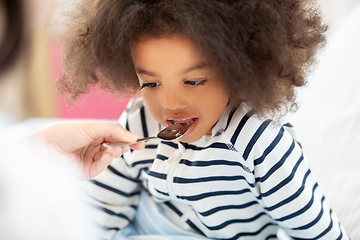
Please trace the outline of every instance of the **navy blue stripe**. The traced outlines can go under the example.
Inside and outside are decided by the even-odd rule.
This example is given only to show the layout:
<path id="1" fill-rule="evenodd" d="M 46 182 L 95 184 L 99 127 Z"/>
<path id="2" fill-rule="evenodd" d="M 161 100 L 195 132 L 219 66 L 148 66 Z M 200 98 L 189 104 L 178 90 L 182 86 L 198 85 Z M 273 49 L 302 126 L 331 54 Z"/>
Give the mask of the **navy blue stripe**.
<path id="1" fill-rule="evenodd" d="M 236 161 L 220 160 L 201 161 L 190 161 L 186 159 L 180 159 L 182 160 L 178 163 L 183 164 L 188 166 L 197 167 L 204 167 L 217 165 L 234 166 L 242 166 L 242 164 Z"/>
<path id="2" fill-rule="evenodd" d="M 327 229 L 326 229 L 320 234 L 316 237 L 313 239 L 319 239 L 323 237 L 325 235 L 332 229 L 333 225 L 332 210 L 330 210 L 330 217 L 331 221 Z"/>
<path id="3" fill-rule="evenodd" d="M 156 158 L 160 160 L 163 160 L 164 161 L 168 159 L 169 157 L 159 154 L 157 154 Z"/>
<path id="4" fill-rule="evenodd" d="M 274 219 L 277 221 L 282 222 L 290 219 L 300 215 L 305 212 L 311 207 L 314 202 L 314 197 L 315 191 L 318 186 L 317 182 L 313 187 L 312 192 L 312 196 L 308 203 L 301 209 L 293 213 L 278 219 Z"/>
<path id="5" fill-rule="evenodd" d="M 174 205 L 169 202 L 165 202 L 163 203 L 167 206 L 180 217 L 184 214 L 178 210 Z"/>
<path id="6" fill-rule="evenodd" d="M 266 120 L 268 121 L 264 121 L 257 130 L 250 140 L 244 151 L 243 156 L 243 157 L 246 161 L 253 147 L 256 143 L 259 138 L 268 126 L 271 121 L 272 120 Z"/>
<path id="7" fill-rule="evenodd" d="M 267 223 L 267 224 L 262 227 L 262 228 L 257 231 L 253 232 L 241 232 L 237 234 L 233 237 L 229 238 L 222 238 L 222 240 L 236 240 L 242 238 L 240 237 L 249 236 L 254 236 L 259 235 L 262 231 L 268 227 L 273 226 L 275 226 L 275 224 L 271 223 Z"/>
<path id="8" fill-rule="evenodd" d="M 240 195 L 249 192 L 251 192 L 250 189 L 241 189 L 243 190 L 229 191 L 217 191 L 204 193 L 196 195 L 190 196 L 181 196 L 177 195 L 177 198 L 182 199 L 184 199 L 190 201 L 197 201 L 205 198 L 217 196 L 230 195 Z"/>
<path id="9" fill-rule="evenodd" d="M 278 239 L 277 235 L 272 235 L 268 236 L 265 240 L 268 240 L 273 239 L 278 240 Z"/>
<path id="10" fill-rule="evenodd" d="M 121 195 L 125 197 L 131 197 L 137 195 L 139 195 L 140 192 L 138 191 L 130 193 L 127 193 L 114 188 L 97 181 L 93 179 L 88 181 L 98 186 L 110 191 L 119 195 Z"/>
<path id="11" fill-rule="evenodd" d="M 103 207 L 93 204 L 89 203 L 90 202 L 85 202 L 85 204 L 86 204 L 90 207 L 94 209 L 96 209 L 102 212 L 104 212 L 108 214 L 109 215 L 118 217 L 126 220 L 130 222 L 130 219 L 125 215 L 121 213 L 116 213 L 113 211 Z"/>
<path id="12" fill-rule="evenodd" d="M 115 168 L 110 165 L 109 164 L 108 169 L 116 175 L 120 177 L 136 183 L 137 183 L 141 182 L 139 180 L 130 178 L 124 175 L 120 172 L 115 169 Z"/>
<path id="13" fill-rule="evenodd" d="M 157 149 L 158 147 L 158 145 L 156 144 L 145 144 L 145 149 Z"/>
<path id="14" fill-rule="evenodd" d="M 322 238 L 324 236 L 332 229 L 333 225 L 332 210 L 330 210 L 330 219 L 331 219 L 330 223 L 326 229 L 320 234 L 317 236 L 313 238 L 312 237 L 311 240 L 313 240 L 314 240 Z M 294 240 L 310 240 L 311 239 L 310 238 L 294 238 Z"/>
<path id="15" fill-rule="evenodd" d="M 125 124 L 125 129 L 129 131 L 130 131 L 129 122 L 127 120 Z"/>
<path id="16" fill-rule="evenodd" d="M 290 123 L 286 123 L 282 125 L 288 127 L 290 128 L 294 128 L 293 127 Z"/>
<path id="17" fill-rule="evenodd" d="M 174 178 L 173 182 L 176 183 L 181 184 L 185 184 L 198 183 L 216 181 L 232 181 L 245 180 L 248 184 L 249 186 L 254 188 L 256 184 L 252 184 L 248 182 L 244 176 L 238 175 L 240 176 L 216 176 L 208 177 L 194 178 L 190 178 L 192 179 L 186 178 L 174 177 Z"/>
<path id="18" fill-rule="evenodd" d="M 166 180 L 167 174 L 155 172 L 148 170 L 144 171 L 150 176 L 160 179 Z"/>
<path id="19" fill-rule="evenodd" d="M 289 156 L 292 152 L 295 147 L 295 142 L 294 140 L 289 148 L 279 161 L 272 167 L 271 168 L 263 177 L 260 177 L 256 178 L 256 181 L 264 182 L 265 181 L 277 170 L 283 165 L 285 161 Z"/>
<path id="20" fill-rule="evenodd" d="M 233 145 L 232 148 L 228 148 L 230 147 L 226 144 L 221 142 L 215 142 L 213 143 L 206 148 L 222 149 L 231 150 L 233 151 Z"/>
<path id="21" fill-rule="evenodd" d="M 165 141 L 161 141 L 161 145 L 162 144 L 166 145 L 175 149 L 178 149 L 178 144 L 171 142 Z"/>
<path id="22" fill-rule="evenodd" d="M 142 128 L 144 136 L 145 137 L 149 137 L 148 132 L 147 126 L 146 124 L 145 109 L 143 105 L 140 110 L 140 114 L 141 118 Z"/>
<path id="23" fill-rule="evenodd" d="M 110 230 L 118 231 L 121 229 L 118 227 L 108 227 L 100 224 L 95 221 L 90 219 L 91 223 L 97 228 L 102 229 L 106 231 L 112 231 Z"/>
<path id="24" fill-rule="evenodd" d="M 248 172 L 250 172 L 250 169 L 239 162 L 234 161 L 220 160 L 202 161 L 190 161 L 185 159 L 181 159 L 179 163 L 180 164 L 182 164 L 193 167 L 204 167 L 221 165 L 230 166 L 238 166 L 242 168 L 244 170 Z"/>
<path id="25" fill-rule="evenodd" d="M 219 225 L 215 226 L 208 226 L 203 223 L 203 225 L 209 229 L 210 230 L 220 230 L 226 227 L 231 224 L 242 223 L 249 223 L 254 221 L 261 217 L 262 216 L 267 214 L 265 212 L 261 212 L 253 217 L 246 219 L 234 219 L 226 221 Z"/>
<path id="26" fill-rule="evenodd" d="M 127 116 L 126 120 L 127 118 L 125 125 L 125 129 L 129 131 L 130 131 L 129 123 L 128 118 L 128 114 L 130 110 L 133 106 L 135 101 L 133 99 L 131 102 L 131 106 L 130 107 L 126 109 Z"/>
<path id="27" fill-rule="evenodd" d="M 205 236 L 205 234 L 194 224 L 191 220 L 187 220 L 186 223 L 197 232 L 202 235 Z"/>
<path id="28" fill-rule="evenodd" d="M 135 167 L 135 166 L 143 164 L 152 164 L 154 160 L 155 159 L 144 159 L 146 160 L 137 161 L 132 163 L 131 166 L 131 167 Z"/>
<path id="29" fill-rule="evenodd" d="M 184 184 L 195 183 L 203 182 L 218 181 L 231 181 L 244 180 L 246 181 L 245 177 L 240 175 L 241 176 L 213 176 L 209 177 L 193 178 L 186 178 L 174 177 L 174 183 Z M 254 186 L 256 185 L 252 184 L 254 188 Z"/>
<path id="30" fill-rule="evenodd" d="M 292 171 L 289 176 L 282 181 L 277 185 L 268 191 L 263 193 L 262 194 L 263 197 L 266 197 L 274 193 L 289 183 L 293 179 L 298 168 L 300 164 L 303 160 L 304 158 L 302 154 L 301 156 L 293 168 Z"/>
<path id="31" fill-rule="evenodd" d="M 342 239 L 343 235 L 343 233 L 342 233 L 340 224 L 339 223 L 340 234 L 338 238 L 335 240 L 339 240 Z"/>
<path id="32" fill-rule="evenodd" d="M 278 134 L 272 142 L 265 150 L 262 155 L 262 156 L 257 159 L 254 160 L 254 165 L 258 165 L 262 163 L 266 157 L 277 145 L 280 141 L 283 136 L 284 132 L 284 128 L 281 128 Z"/>
<path id="33" fill-rule="evenodd" d="M 241 120 L 230 141 L 231 141 L 232 144 L 235 145 L 235 143 L 241 131 L 245 124 L 251 116 L 247 115 L 245 115 Z"/>
<path id="34" fill-rule="evenodd" d="M 208 149 L 219 149 L 232 150 L 233 152 L 233 149 L 230 149 L 228 145 L 224 143 L 220 142 L 215 142 L 209 145 L 210 146 L 202 147 L 198 147 L 198 146 L 186 143 L 180 142 L 186 150 L 187 149 L 188 149 L 196 151 L 200 151 Z"/>
<path id="35" fill-rule="evenodd" d="M 258 204 L 258 202 L 254 201 L 252 201 L 247 203 L 239 205 L 228 205 L 214 208 L 204 212 L 199 212 L 199 214 L 206 217 L 207 216 L 209 216 L 217 212 L 225 210 L 240 209 L 244 209 L 253 205 Z"/>
<path id="36" fill-rule="evenodd" d="M 323 205 L 325 198 L 326 197 L 322 197 L 321 202 L 321 209 L 318 215 L 314 220 L 307 224 L 303 226 L 295 228 L 292 229 L 295 230 L 303 230 L 308 229 L 315 225 L 315 224 L 319 222 L 319 221 L 323 215 L 324 212 Z"/>
<path id="37" fill-rule="evenodd" d="M 129 122 L 127 118 L 125 125 L 125 129 L 129 131 L 130 131 Z M 132 153 L 133 151 L 134 150 L 130 148 L 130 152 Z M 127 111 L 128 112 L 130 109 L 127 110 Z"/>
<path id="38" fill-rule="evenodd" d="M 299 188 L 297 192 L 296 192 L 292 195 L 280 202 L 271 207 L 266 207 L 265 209 L 269 211 L 272 211 L 290 202 L 291 202 L 300 195 L 303 191 L 304 190 L 306 181 L 311 172 L 309 169 L 304 176 L 301 187 Z"/>
<path id="39" fill-rule="evenodd" d="M 159 193 L 163 195 L 168 196 L 169 196 L 169 194 L 165 192 L 163 192 L 155 188 L 154 189 Z"/>
<path id="40" fill-rule="evenodd" d="M 234 114 L 235 113 L 237 108 L 234 108 L 229 114 L 226 126 L 224 130 L 225 132 L 227 130 L 228 126 L 229 126 Z"/>

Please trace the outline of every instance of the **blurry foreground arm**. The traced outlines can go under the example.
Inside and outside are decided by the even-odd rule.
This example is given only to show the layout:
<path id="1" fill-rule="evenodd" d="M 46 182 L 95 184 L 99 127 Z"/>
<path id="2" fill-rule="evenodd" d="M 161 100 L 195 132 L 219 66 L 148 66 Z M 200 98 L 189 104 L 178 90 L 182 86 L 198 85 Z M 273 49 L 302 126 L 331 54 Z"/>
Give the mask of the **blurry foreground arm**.
<path id="1" fill-rule="evenodd" d="M 59 154 L 65 157 L 83 179 L 90 179 L 96 176 L 104 170 L 109 165 L 113 158 L 120 155 L 129 150 L 128 146 L 120 148 L 107 148 L 101 145 L 104 142 L 129 142 L 137 140 L 137 136 L 124 129 L 121 125 L 114 123 L 86 122 L 59 122 L 51 125 L 36 132 L 34 136 L 38 136 L 45 145 L 46 150 L 50 151 L 55 154 Z M 140 150 L 144 147 L 143 143 L 131 145 L 132 149 Z"/>

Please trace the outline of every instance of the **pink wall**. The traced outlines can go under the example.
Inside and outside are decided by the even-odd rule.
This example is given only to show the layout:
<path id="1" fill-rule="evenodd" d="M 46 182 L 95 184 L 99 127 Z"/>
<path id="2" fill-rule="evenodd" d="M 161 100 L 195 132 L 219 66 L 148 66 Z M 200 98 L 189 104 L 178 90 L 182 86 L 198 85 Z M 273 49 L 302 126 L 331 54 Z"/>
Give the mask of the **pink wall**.
<path id="1" fill-rule="evenodd" d="M 75 106 L 69 106 L 63 98 L 62 100 L 59 96 L 55 96 L 57 107 L 58 117 L 63 118 L 68 118 L 75 119 L 73 118 L 108 119 L 118 119 L 120 115 L 125 108 L 128 101 L 128 99 L 120 99 L 100 90 L 95 91 L 90 93 L 81 98 L 76 104 Z M 51 64 L 52 70 L 52 76 L 54 80 L 58 79 L 63 71 L 62 62 L 62 57 L 60 52 L 58 43 L 52 42 L 50 45 Z"/>

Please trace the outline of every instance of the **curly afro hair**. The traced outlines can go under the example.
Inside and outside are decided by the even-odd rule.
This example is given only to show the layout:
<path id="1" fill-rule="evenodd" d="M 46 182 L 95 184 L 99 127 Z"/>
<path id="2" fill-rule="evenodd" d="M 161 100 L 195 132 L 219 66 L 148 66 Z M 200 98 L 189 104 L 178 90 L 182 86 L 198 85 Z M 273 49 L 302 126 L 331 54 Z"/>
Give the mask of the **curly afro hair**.
<path id="1" fill-rule="evenodd" d="M 176 34 L 183 36 L 199 47 L 204 57 L 219 75 L 230 95 L 230 103 L 236 105 L 246 103 L 259 115 L 274 115 L 296 109 L 296 88 L 304 85 L 311 66 L 315 63 L 315 56 L 318 49 L 324 45 L 326 27 L 315 1 L 306 0 L 142 0 L 85 0 L 81 4 L 64 33 L 63 41 L 65 74 L 58 83 L 61 92 L 70 93 L 73 100 L 82 94 L 89 92 L 92 86 L 98 84 L 111 92 L 135 94 L 140 88 L 131 56 L 131 49 L 140 39 L 164 37 Z"/>

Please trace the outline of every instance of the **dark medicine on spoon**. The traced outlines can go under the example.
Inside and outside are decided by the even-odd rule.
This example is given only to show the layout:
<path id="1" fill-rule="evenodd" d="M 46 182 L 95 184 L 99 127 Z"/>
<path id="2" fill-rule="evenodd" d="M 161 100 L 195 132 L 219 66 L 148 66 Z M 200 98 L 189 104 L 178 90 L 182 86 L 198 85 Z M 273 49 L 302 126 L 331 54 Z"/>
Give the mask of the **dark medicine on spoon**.
<path id="1" fill-rule="evenodd" d="M 161 130 L 157 135 L 157 137 L 163 140 L 171 141 L 177 139 L 186 133 L 189 127 L 190 126 L 186 123 L 177 123 Z"/>
<path id="2" fill-rule="evenodd" d="M 171 141 L 179 139 L 182 136 L 187 132 L 189 128 L 189 124 L 185 123 L 176 123 L 174 124 L 169 126 L 163 129 L 158 133 L 156 137 L 148 137 L 139 139 L 135 142 L 129 143 L 103 143 L 104 146 L 107 147 L 113 148 L 126 146 L 134 144 L 138 142 L 145 141 L 152 139 L 159 138 L 166 141 Z"/>

